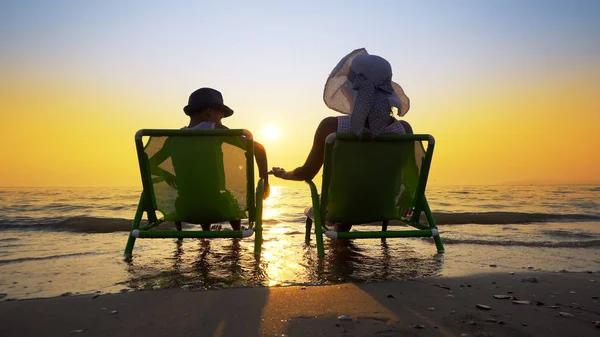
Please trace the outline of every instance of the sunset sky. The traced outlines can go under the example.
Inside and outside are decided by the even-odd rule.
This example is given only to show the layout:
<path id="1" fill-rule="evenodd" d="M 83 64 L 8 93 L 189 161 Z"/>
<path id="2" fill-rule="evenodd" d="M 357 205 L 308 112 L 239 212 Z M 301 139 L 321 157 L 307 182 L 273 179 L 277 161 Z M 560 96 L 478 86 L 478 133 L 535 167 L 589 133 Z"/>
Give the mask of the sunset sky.
<path id="1" fill-rule="evenodd" d="M 600 122 L 600 1 L 505 0 L 489 1 L 117 1 L 12 0 L 0 2 L 0 122 L 3 132 L 0 186 L 139 186 L 140 182 L 133 138 L 140 128 L 179 128 L 189 123 L 182 109 L 192 91 L 205 85 L 220 90 L 235 114 L 223 122 L 230 128 L 248 128 L 266 148 L 270 165 L 293 169 L 303 163 L 310 148 L 315 129 L 324 117 L 338 115 L 325 107 L 321 96 L 327 75 L 344 55 L 360 47 L 391 62 L 396 80 L 411 99 L 411 108 L 404 118 L 412 124 L 416 133 L 431 133 L 437 140 L 430 180 L 432 184 L 492 184 L 529 181 L 582 182 L 600 181 L 600 151 L 597 138 Z M 279 138 L 269 139 L 263 129 L 279 130 Z M 283 183 L 273 177 L 272 185 Z"/>

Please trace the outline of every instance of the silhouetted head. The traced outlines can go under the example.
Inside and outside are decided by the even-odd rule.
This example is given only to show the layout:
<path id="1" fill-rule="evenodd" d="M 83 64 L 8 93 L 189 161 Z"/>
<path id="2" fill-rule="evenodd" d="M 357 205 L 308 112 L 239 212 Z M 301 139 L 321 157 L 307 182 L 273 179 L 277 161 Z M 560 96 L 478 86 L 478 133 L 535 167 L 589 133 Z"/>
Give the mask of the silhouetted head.
<path id="1" fill-rule="evenodd" d="M 213 88 L 201 88 L 193 92 L 190 96 L 188 101 L 188 105 L 183 108 L 184 112 L 189 116 L 196 114 L 206 114 L 208 118 L 216 118 L 220 115 L 219 122 L 221 118 L 230 117 L 235 112 L 224 104 L 223 98 L 221 93 Z"/>

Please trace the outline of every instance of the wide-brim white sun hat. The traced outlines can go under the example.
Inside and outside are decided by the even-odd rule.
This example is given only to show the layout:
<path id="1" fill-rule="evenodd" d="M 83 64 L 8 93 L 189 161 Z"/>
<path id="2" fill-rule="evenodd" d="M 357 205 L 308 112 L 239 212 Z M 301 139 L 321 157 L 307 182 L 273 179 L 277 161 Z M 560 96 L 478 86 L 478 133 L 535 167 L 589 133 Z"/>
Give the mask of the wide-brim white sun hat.
<path id="1" fill-rule="evenodd" d="M 340 60 L 327 79 L 324 90 L 323 99 L 327 107 L 344 114 L 351 114 L 354 108 L 354 101 L 356 97 L 356 93 L 349 78 L 351 72 L 362 75 L 374 83 L 378 83 L 382 81 L 390 80 L 393 92 L 388 95 L 388 99 L 391 107 L 400 116 L 404 116 L 408 111 L 410 107 L 410 101 L 401 86 L 391 80 L 392 72 L 391 65 L 384 59 L 378 56 L 373 55 L 369 55 L 365 48 L 361 48 L 353 51 Z"/>

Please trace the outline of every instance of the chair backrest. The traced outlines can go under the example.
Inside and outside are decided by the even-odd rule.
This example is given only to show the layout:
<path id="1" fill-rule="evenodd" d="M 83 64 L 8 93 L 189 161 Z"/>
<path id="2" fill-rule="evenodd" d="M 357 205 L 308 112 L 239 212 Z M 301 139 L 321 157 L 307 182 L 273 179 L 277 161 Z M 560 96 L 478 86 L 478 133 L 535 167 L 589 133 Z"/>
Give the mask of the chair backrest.
<path id="1" fill-rule="evenodd" d="M 412 221 L 418 221 L 421 210 L 424 193 L 435 141 L 431 135 L 382 135 L 368 139 L 360 138 L 353 134 L 339 133 L 331 135 L 327 138 L 325 152 L 322 191 L 322 210 L 326 220 L 352 224 L 366 223 L 387 220 L 405 220 L 408 214 Z M 423 146 L 423 141 L 427 141 L 427 150 Z"/>
<path id="2" fill-rule="evenodd" d="M 149 212 L 160 211 L 166 220 L 196 223 L 211 223 L 229 220 L 247 218 L 254 220 L 254 184 L 253 141 L 251 133 L 246 130 L 140 130 L 136 135 L 136 143 L 145 199 L 149 201 L 146 208 Z M 144 136 L 147 141 L 144 145 Z"/>

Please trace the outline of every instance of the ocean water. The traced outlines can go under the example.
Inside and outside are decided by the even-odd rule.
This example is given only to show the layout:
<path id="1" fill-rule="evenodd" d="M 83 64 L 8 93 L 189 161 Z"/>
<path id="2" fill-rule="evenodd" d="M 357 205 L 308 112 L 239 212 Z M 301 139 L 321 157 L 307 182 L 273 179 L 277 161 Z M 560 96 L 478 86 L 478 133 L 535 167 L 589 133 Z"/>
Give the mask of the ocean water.
<path id="1" fill-rule="evenodd" d="M 71 294 L 100 293 L 172 287 L 191 289 L 207 289 L 231 287 L 331 284 L 341 282 L 370 282 L 443 275 L 447 276 L 499 271 L 600 272 L 600 185 L 514 186 L 428 186 L 427 196 L 447 251 L 444 255 L 437 254 L 431 238 L 325 240 L 326 258 L 317 258 L 314 235 L 308 244 L 304 238 L 304 209 L 310 205 L 310 192 L 305 183 L 292 187 L 273 186 L 271 196 L 264 204 L 264 244 L 260 259 L 253 258 L 253 239 L 141 239 L 136 242 L 133 262 L 123 262 L 122 255 L 140 194 L 140 188 L 0 188 L 0 300 L 58 296 Z M 370 230 L 368 224 L 352 230 Z M 221 230 L 228 230 L 228 224 L 221 224 Z"/>

